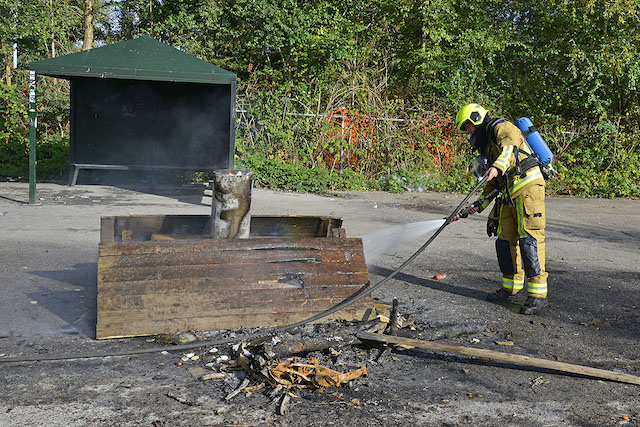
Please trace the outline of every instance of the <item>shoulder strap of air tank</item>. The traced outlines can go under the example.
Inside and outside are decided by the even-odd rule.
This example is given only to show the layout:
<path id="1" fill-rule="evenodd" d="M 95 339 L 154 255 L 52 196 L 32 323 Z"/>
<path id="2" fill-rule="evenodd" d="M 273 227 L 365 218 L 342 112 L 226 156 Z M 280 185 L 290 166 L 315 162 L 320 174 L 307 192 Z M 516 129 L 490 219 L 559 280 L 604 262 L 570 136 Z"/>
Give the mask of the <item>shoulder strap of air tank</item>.
<path id="1" fill-rule="evenodd" d="M 525 139 L 530 135 L 538 131 L 536 126 L 535 125 L 531 125 L 528 129 L 522 132 Z"/>
<path id="2" fill-rule="evenodd" d="M 497 125 L 507 121 L 506 119 L 502 118 L 498 118 L 494 119 L 491 119 L 487 124 L 487 131 L 489 138 L 489 142 L 494 144 L 495 140 L 495 128 Z"/>
<path id="3" fill-rule="evenodd" d="M 531 154 L 527 153 L 526 151 L 520 150 L 516 146 L 514 153 L 516 165 L 514 169 L 510 172 L 514 172 L 517 174 L 521 174 L 522 172 L 520 163 L 519 154 L 523 154 L 527 160 L 533 157 L 537 162 L 537 157 L 535 157 Z M 509 121 L 504 118 L 491 119 L 487 125 L 487 130 L 489 133 L 489 137 L 491 142 L 495 142 L 495 128 L 497 125 Z M 525 163 L 528 171 L 531 163 Z"/>
<path id="4" fill-rule="evenodd" d="M 496 126 L 507 121 L 507 119 L 501 118 L 497 118 L 495 119 L 491 119 L 487 124 L 487 128 L 492 132 L 494 131 Z"/>

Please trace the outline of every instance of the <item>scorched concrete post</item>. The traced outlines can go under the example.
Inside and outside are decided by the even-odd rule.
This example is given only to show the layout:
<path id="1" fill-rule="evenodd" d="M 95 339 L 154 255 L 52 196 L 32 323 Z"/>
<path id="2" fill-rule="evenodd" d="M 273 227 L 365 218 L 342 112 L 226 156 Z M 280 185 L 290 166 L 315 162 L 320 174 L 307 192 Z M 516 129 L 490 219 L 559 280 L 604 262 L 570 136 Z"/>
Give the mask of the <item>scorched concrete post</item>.
<path id="1" fill-rule="evenodd" d="M 212 206 L 211 237 L 216 239 L 235 238 L 248 238 L 250 229 L 250 213 L 252 184 L 253 172 L 247 171 L 222 169 L 214 172 Z"/>

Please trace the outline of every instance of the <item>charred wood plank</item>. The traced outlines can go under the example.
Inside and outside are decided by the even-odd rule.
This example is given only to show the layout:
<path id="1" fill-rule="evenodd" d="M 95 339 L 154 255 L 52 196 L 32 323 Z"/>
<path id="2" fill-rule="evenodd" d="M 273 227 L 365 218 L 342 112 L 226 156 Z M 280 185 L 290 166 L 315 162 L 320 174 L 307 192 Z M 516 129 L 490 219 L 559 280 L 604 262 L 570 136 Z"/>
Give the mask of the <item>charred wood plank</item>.
<path id="1" fill-rule="evenodd" d="M 257 313 L 243 314 L 239 313 L 222 316 L 212 312 L 209 316 L 188 317 L 185 313 L 173 318 L 165 318 L 151 317 L 133 322 L 124 317 L 117 318 L 101 318 L 97 324 L 96 335 L 98 339 L 105 339 L 135 336 L 154 335 L 160 333 L 175 333 L 187 330 L 218 330 L 255 327 L 269 325 L 286 325 L 304 320 L 314 313 L 309 311 L 287 312 L 282 311 L 277 313 Z M 354 321 L 360 320 L 365 309 L 361 306 L 352 306 L 326 317 L 323 321 L 336 320 L 340 319 Z"/>
<path id="2" fill-rule="evenodd" d="M 99 244 L 100 256 L 113 256 L 149 254 L 157 254 L 162 253 L 173 254 L 182 252 L 186 249 L 195 252 L 234 251 L 284 251 L 291 250 L 304 252 L 311 251 L 347 250 L 362 243 L 360 238 L 347 238 L 343 239 L 327 238 L 280 238 L 257 237 L 248 239 L 212 239 L 180 240 L 161 242 L 148 240 L 123 243 L 124 242 L 107 242 Z"/>
<path id="3" fill-rule="evenodd" d="M 389 344 L 404 345 L 419 348 L 423 348 L 436 351 L 459 354 L 487 359 L 519 364 L 586 376 L 626 383 L 640 385 L 640 377 L 627 374 L 610 371 L 584 366 L 520 355 L 500 352 L 490 350 L 460 346 L 406 338 L 360 332 L 356 336 L 362 340 L 374 341 Z"/>
<path id="4" fill-rule="evenodd" d="M 297 262 L 301 263 L 344 262 L 364 262 L 363 255 L 356 250 L 356 246 L 342 249 L 334 248 L 323 250 L 322 248 L 301 250 L 291 249 L 268 249 L 240 251 L 236 250 L 189 250 L 188 245 L 184 251 L 170 252 L 164 251 L 156 253 L 130 254 L 126 256 L 106 254 L 102 251 L 100 252 L 99 267 L 112 268 L 139 267 L 163 265 L 206 265 L 235 263 L 240 264 L 252 264 L 257 261 L 264 263 L 272 263 Z M 176 239 L 169 238 L 154 242 L 159 244 Z"/>
<path id="5" fill-rule="evenodd" d="M 311 275 L 293 275 L 285 273 L 270 276 L 258 275 L 249 280 L 241 277 L 224 277 L 218 276 L 199 278 L 195 277 L 175 279 L 170 279 L 110 282 L 99 282 L 99 296 L 104 295 L 123 296 L 153 294 L 166 294 L 220 292 L 228 291 L 233 292 L 253 291 L 257 292 L 262 290 L 279 289 L 302 289 L 343 287 L 348 288 L 353 292 L 367 283 L 369 275 L 365 272 L 355 272 L 336 275 L 331 273 Z"/>
<path id="6" fill-rule="evenodd" d="M 228 308 L 245 307 L 251 307 L 257 310 L 257 307 L 275 308 L 289 305 L 293 307 L 298 305 L 309 304 L 315 305 L 323 300 L 338 303 L 358 291 L 359 287 L 340 287 L 336 288 L 289 289 L 285 291 L 278 289 L 264 289 L 259 291 L 227 292 L 226 295 L 215 292 L 202 292 L 167 294 L 149 294 L 121 296 L 117 295 L 104 295 L 98 299 L 99 311 L 140 310 L 146 308 L 152 308 L 158 311 L 169 309 L 176 311 L 186 311 L 204 310 L 220 312 Z"/>
<path id="7" fill-rule="evenodd" d="M 286 265 L 271 263 L 253 263 L 235 265 L 231 264 L 182 266 L 178 265 L 165 265 L 145 267 L 117 268 L 98 268 L 98 283 L 111 282 L 155 280 L 167 280 L 180 279 L 185 277 L 198 278 L 211 278 L 215 277 L 258 282 L 262 280 L 267 281 L 278 281 L 280 277 L 286 274 L 292 277 L 296 276 L 312 280 L 314 276 L 332 274 L 337 276 L 353 274 L 354 270 L 353 263 L 329 262 L 319 264 L 303 263 L 290 263 Z M 338 283 L 343 281 L 337 278 Z"/>

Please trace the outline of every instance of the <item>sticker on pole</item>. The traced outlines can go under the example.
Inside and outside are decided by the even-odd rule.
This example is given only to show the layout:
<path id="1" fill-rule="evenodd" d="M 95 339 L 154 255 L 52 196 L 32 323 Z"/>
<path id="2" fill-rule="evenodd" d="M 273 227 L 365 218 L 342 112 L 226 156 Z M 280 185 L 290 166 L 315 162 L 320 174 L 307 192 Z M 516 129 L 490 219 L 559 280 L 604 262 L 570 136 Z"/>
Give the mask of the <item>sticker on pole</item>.
<path id="1" fill-rule="evenodd" d="M 30 71 L 29 78 L 29 103 L 35 103 L 36 95 L 36 75 L 35 71 Z"/>

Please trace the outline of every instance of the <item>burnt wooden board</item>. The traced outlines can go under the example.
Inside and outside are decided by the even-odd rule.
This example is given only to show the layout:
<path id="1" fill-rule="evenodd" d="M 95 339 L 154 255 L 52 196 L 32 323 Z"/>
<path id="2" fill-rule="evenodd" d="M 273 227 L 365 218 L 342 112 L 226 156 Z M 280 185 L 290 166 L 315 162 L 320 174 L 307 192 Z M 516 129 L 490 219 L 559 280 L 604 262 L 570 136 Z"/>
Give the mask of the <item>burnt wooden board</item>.
<path id="1" fill-rule="evenodd" d="M 124 216 L 106 216 L 101 218 L 101 242 L 138 241 L 151 240 L 151 236 L 155 234 L 178 239 L 200 239 L 209 238 L 212 218 L 208 215 L 126 215 Z M 251 216 L 250 237 L 289 237 L 293 238 L 312 237 L 332 237 L 332 229 L 341 227 L 343 219 L 334 217 L 294 216 L 263 216 Z"/>
<path id="2" fill-rule="evenodd" d="M 97 313 L 96 335 L 98 339 L 180 332 L 188 330 L 212 330 L 262 326 L 278 326 L 297 322 L 327 309 L 370 285 L 361 240 L 341 237 L 254 237 L 246 239 L 192 239 L 132 241 L 116 241 L 111 237 L 119 234 L 109 231 L 103 234 L 109 237 L 99 245 Z M 373 304 L 370 296 L 338 312 L 325 319 L 361 320 Z M 322 221 L 303 221 L 309 225 L 308 230 L 315 233 Z M 325 221 L 322 232 L 331 236 L 331 224 Z M 106 225 L 113 227 L 119 220 L 108 219 Z M 157 232 L 157 227 L 147 227 L 145 233 Z M 132 227 L 134 237 L 137 230 Z"/>

